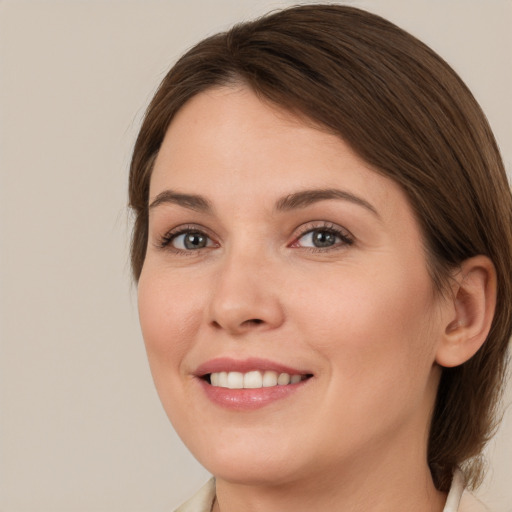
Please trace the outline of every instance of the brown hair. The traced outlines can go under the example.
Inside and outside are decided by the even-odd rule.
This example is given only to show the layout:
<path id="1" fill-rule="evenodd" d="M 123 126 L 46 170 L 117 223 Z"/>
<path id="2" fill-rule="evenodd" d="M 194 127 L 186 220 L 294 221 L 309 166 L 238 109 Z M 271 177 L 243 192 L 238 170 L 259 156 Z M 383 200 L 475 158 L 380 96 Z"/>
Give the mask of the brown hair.
<path id="1" fill-rule="evenodd" d="M 437 54 L 412 36 L 384 19 L 356 8 L 336 5 L 305 5 L 273 13 L 202 41 L 184 55 L 165 77 L 148 108 L 134 150 L 130 173 L 129 196 L 135 219 L 132 246 L 132 266 L 135 279 L 139 277 L 144 262 L 148 233 L 148 196 L 152 167 L 167 129 L 175 114 L 191 97 L 213 86 L 243 83 L 252 88 L 259 96 L 308 119 L 338 135 L 369 163 L 402 186 L 407 194 L 422 228 L 431 274 L 438 290 L 443 290 L 451 271 L 467 258 L 481 254 L 486 255 L 495 263 L 498 279 L 497 309 L 488 339 L 474 357 L 459 367 L 443 369 L 430 431 L 428 461 L 437 489 L 447 491 L 454 468 L 463 464 L 470 487 L 478 485 L 481 469 L 478 457 L 495 427 L 496 407 L 504 380 L 507 348 L 512 328 L 512 201 L 508 182 L 495 140 L 482 111 L 465 84 Z"/>

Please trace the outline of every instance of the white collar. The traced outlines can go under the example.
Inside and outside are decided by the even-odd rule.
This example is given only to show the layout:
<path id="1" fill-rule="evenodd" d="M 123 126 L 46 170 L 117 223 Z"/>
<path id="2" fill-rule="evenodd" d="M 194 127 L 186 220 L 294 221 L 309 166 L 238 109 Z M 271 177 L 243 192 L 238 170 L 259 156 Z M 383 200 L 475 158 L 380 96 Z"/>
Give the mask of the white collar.
<path id="1" fill-rule="evenodd" d="M 451 486 L 443 512 L 458 512 L 460 503 L 464 489 L 464 478 L 461 471 L 458 469 L 454 472 Z"/>

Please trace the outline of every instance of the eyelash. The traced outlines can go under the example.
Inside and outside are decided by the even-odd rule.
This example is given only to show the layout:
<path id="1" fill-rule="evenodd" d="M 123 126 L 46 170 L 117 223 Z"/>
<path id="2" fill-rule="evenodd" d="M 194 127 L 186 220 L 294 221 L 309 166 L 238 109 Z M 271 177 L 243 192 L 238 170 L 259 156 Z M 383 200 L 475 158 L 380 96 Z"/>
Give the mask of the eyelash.
<path id="1" fill-rule="evenodd" d="M 212 240 L 211 236 L 208 234 L 204 228 L 199 226 L 193 225 L 185 225 L 171 230 L 161 237 L 158 243 L 158 247 L 162 249 L 166 249 L 178 254 L 190 256 L 194 253 L 199 252 L 199 250 L 187 250 L 179 249 L 173 246 L 172 242 L 181 235 L 192 234 L 192 233 L 201 235 L 206 237 L 210 240 Z"/>
<path id="2" fill-rule="evenodd" d="M 326 252 L 334 250 L 339 250 L 346 246 L 351 246 L 354 242 L 354 238 L 347 230 L 328 222 L 310 222 L 300 227 L 300 232 L 295 238 L 290 247 L 296 247 L 313 252 Z M 331 246 L 323 248 L 319 247 L 301 247 L 296 245 L 300 239 L 306 235 L 315 232 L 324 232 L 333 235 L 341 240 L 341 242 Z"/>
<path id="3" fill-rule="evenodd" d="M 323 222 L 319 224 L 316 222 L 311 222 L 301 226 L 299 233 L 289 247 L 301 248 L 313 252 L 327 252 L 333 250 L 338 250 L 346 246 L 350 246 L 354 243 L 354 239 L 348 231 L 328 222 Z M 161 237 L 158 242 L 159 249 L 167 249 L 177 254 L 190 256 L 201 251 L 200 249 L 192 250 L 185 250 L 174 247 L 172 243 L 175 239 L 181 235 L 192 234 L 192 233 L 204 236 L 211 240 L 212 238 L 203 227 L 192 225 L 185 225 L 171 230 Z M 341 242 L 329 247 L 302 247 L 298 245 L 299 240 L 306 235 L 315 231 L 324 232 L 333 235 L 341 240 Z M 219 245 L 214 241 L 214 247 Z"/>

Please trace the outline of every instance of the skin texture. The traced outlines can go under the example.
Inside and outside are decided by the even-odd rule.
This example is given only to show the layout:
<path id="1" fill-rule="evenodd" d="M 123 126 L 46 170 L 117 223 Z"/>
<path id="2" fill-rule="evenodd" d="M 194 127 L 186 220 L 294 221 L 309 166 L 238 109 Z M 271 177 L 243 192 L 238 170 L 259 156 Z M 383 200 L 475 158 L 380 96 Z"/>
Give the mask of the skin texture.
<path id="1" fill-rule="evenodd" d="M 472 315 L 463 308 L 472 301 L 466 297 L 462 305 L 435 292 L 428 272 L 421 234 L 406 197 L 398 185 L 370 168 L 342 140 L 266 103 L 245 87 L 215 88 L 192 98 L 178 113 L 169 128 L 156 161 L 151 181 L 150 204 L 163 192 L 199 195 L 209 201 L 209 210 L 165 200 L 150 209 L 148 250 L 139 283 L 140 319 L 154 381 L 164 407 L 178 433 L 198 460 L 217 477 L 217 511 L 246 510 L 442 511 L 445 497 L 433 487 L 426 459 L 428 424 L 440 375 L 435 359 L 441 354 L 454 365 L 471 356 L 479 345 L 457 350 L 465 338 L 461 332 L 472 325 Z M 231 410 L 212 402 L 203 390 L 204 384 L 194 373 L 201 364 L 220 356 L 242 361 L 257 356 L 314 375 L 291 395 L 253 410 Z M 275 208 L 283 198 L 303 190 L 337 189 L 360 199 L 328 198 L 285 210 Z M 208 242 L 202 249 L 184 249 L 182 236 L 169 237 L 184 228 L 206 234 Z M 340 230 L 331 247 L 316 248 L 307 232 L 322 233 Z M 488 283 L 486 266 L 481 261 L 473 281 L 476 290 Z M 462 311 L 465 325 L 459 327 L 457 317 Z"/>

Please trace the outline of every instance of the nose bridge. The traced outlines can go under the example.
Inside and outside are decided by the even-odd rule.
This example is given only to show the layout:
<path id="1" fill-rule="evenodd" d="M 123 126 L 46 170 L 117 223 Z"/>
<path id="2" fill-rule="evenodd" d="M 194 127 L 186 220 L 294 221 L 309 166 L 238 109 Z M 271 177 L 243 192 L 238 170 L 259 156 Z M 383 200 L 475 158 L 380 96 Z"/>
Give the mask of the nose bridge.
<path id="1" fill-rule="evenodd" d="M 215 288 L 212 294 L 209 315 L 209 320 L 212 325 L 235 334 L 239 334 L 256 328 L 261 329 L 278 327 L 284 319 L 283 311 L 276 286 L 275 266 L 262 247 L 255 244 L 254 239 L 250 245 L 234 246 L 227 250 L 219 265 L 215 281 Z"/>

